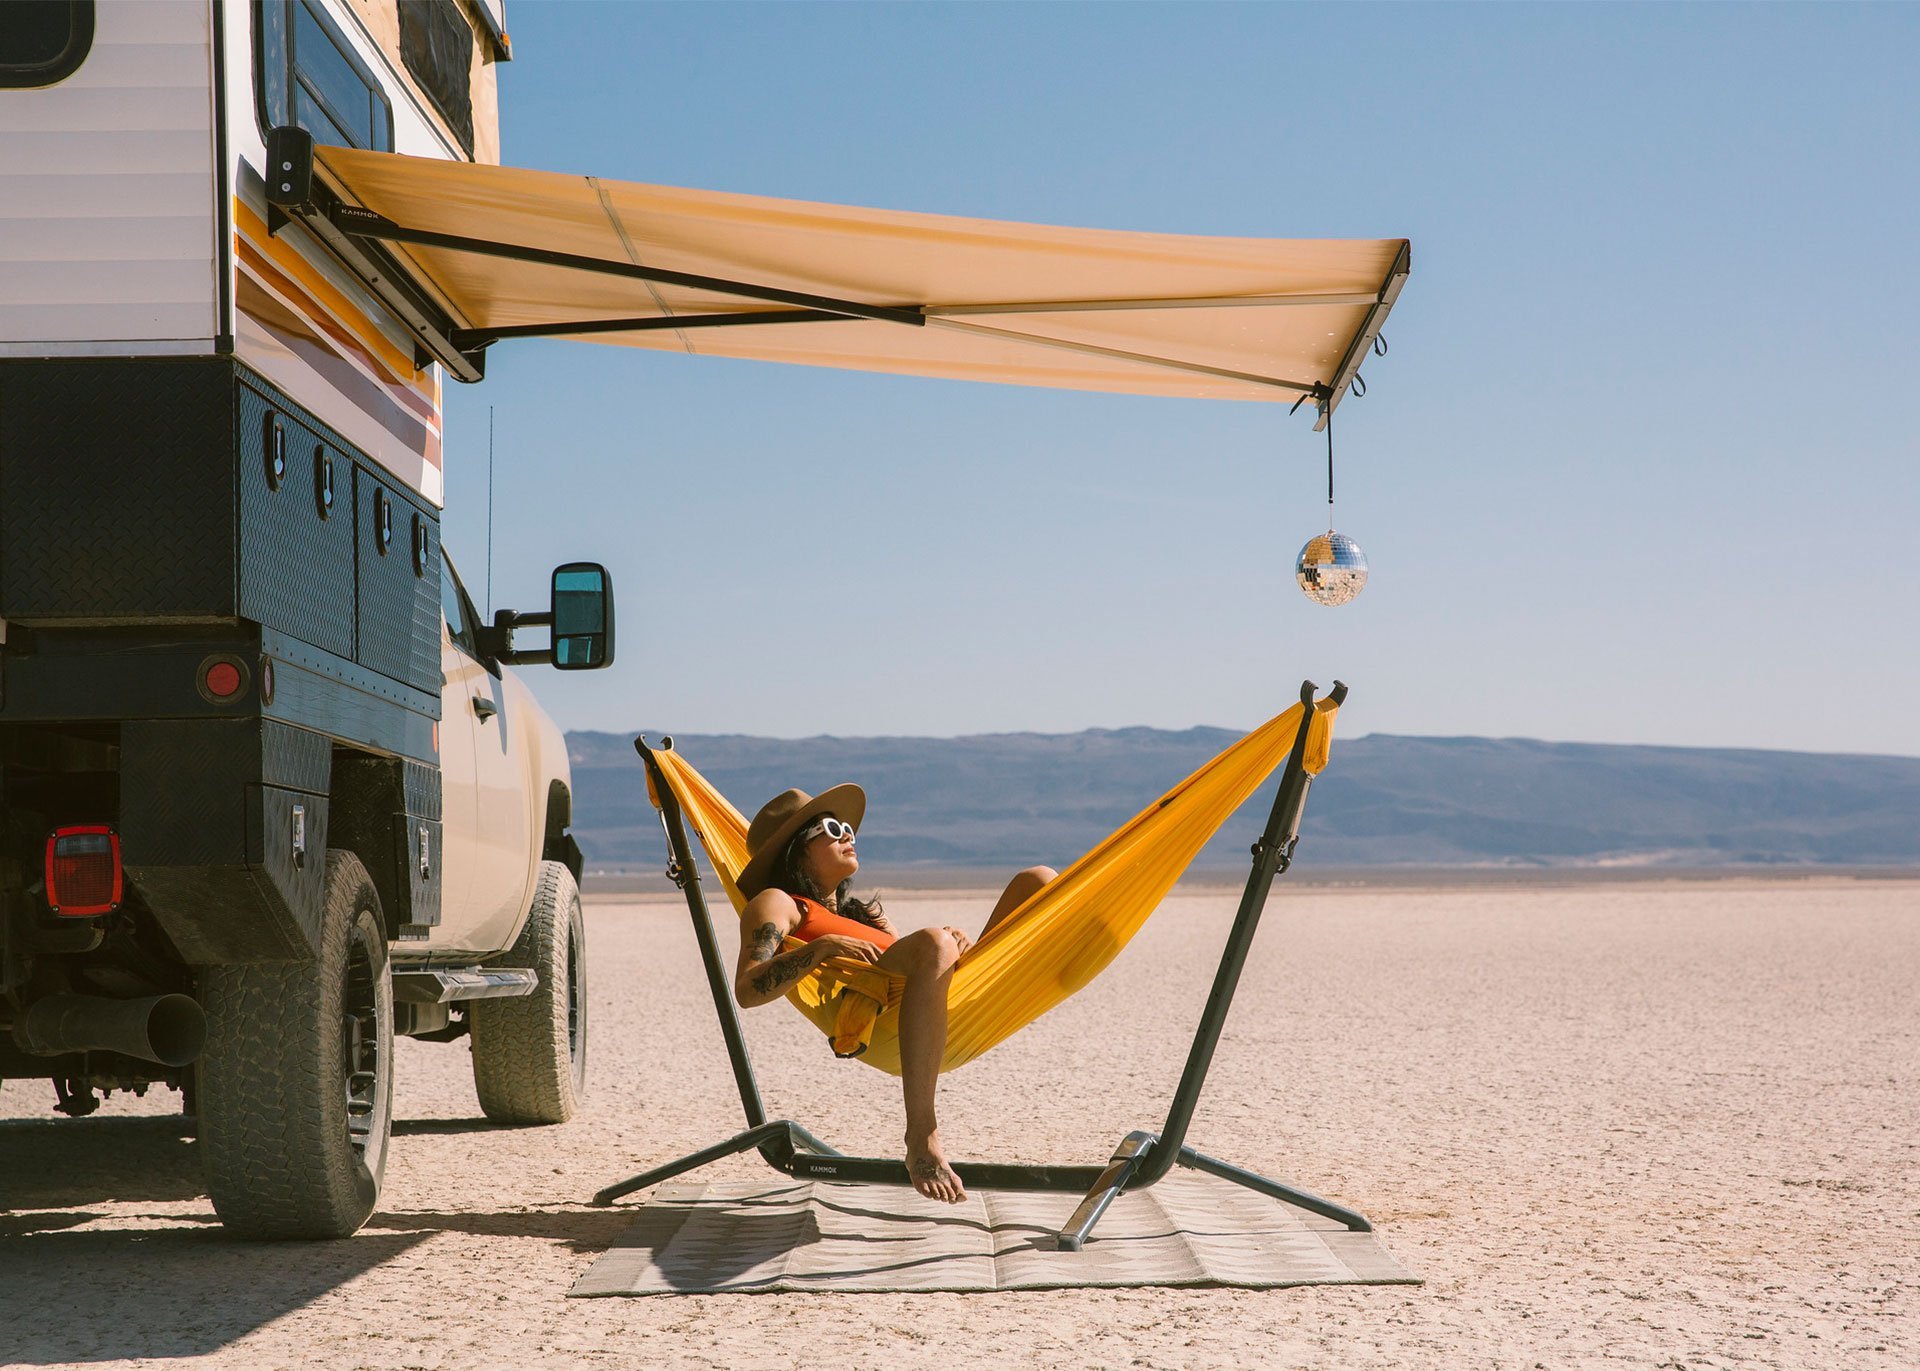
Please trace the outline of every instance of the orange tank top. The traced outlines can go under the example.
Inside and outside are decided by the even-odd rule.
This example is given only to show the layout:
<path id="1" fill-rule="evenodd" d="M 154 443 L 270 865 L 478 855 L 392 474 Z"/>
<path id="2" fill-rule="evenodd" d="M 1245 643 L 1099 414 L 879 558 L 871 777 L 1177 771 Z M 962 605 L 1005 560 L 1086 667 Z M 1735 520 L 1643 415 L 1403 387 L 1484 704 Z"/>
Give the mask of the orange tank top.
<path id="1" fill-rule="evenodd" d="M 792 896 L 802 916 L 802 922 L 789 935 L 807 943 L 824 935 L 835 934 L 866 940 L 884 951 L 896 941 L 893 936 L 869 925 L 836 914 L 817 902 L 805 897 Z"/>

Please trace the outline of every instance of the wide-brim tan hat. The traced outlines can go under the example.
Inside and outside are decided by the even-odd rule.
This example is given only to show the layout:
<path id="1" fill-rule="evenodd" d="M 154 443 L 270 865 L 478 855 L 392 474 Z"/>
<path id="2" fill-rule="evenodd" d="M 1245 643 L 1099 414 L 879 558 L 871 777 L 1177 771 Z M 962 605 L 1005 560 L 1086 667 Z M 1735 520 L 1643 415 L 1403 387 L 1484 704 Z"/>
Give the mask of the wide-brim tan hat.
<path id="1" fill-rule="evenodd" d="M 747 838 L 749 857 L 736 882 L 742 894 L 749 900 L 767 888 L 776 874 L 775 869 L 792 837 L 802 828 L 823 814 L 832 814 L 858 831 L 867 801 L 861 786 L 843 782 L 814 797 L 799 789 L 785 790 L 764 805 L 750 823 Z"/>

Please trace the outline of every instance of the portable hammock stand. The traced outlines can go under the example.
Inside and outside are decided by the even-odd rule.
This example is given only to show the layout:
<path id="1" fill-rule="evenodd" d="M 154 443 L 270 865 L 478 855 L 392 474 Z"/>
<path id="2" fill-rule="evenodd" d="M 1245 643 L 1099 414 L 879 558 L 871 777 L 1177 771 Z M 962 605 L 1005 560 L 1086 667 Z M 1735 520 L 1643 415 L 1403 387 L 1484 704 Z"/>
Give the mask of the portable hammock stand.
<path id="1" fill-rule="evenodd" d="M 989 1190 L 1079 1192 L 1083 1198 L 1057 1236 L 1060 1250 L 1078 1251 L 1115 1197 L 1156 1184 L 1178 1165 L 1205 1172 L 1338 1222 L 1353 1231 L 1372 1231 L 1366 1217 L 1337 1203 L 1198 1152 L 1183 1142 L 1274 878 L 1290 866 L 1311 774 L 1304 763 L 1316 687 L 1310 680 L 1301 684 L 1302 721 L 1286 761 L 1263 835 L 1253 846 L 1251 870 L 1164 1127 L 1157 1133 L 1137 1129 L 1126 1136 L 1105 1166 L 957 1162 L 952 1167 L 966 1186 Z M 748 1127 L 735 1136 L 602 1189 L 593 1198 L 599 1206 L 720 1159 L 755 1149 L 777 1171 L 806 1180 L 912 1185 L 904 1160 L 844 1156 L 794 1120 L 768 1120 L 708 912 L 680 804 L 643 736 L 635 744 L 651 776 L 670 850 L 669 877 L 685 895 Z M 1327 698 L 1337 707 L 1348 688 L 1337 680 Z"/>

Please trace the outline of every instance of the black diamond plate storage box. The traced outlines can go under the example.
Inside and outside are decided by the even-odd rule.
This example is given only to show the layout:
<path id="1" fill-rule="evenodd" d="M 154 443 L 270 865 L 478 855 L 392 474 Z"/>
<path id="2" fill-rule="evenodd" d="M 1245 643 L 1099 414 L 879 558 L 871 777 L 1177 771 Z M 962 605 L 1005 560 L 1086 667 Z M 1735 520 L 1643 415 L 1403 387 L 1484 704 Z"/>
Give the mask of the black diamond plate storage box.
<path id="1" fill-rule="evenodd" d="M 240 719 L 130 721 L 121 727 L 121 832 L 127 877 L 188 964 L 305 960 L 317 952 L 324 890 L 324 856 L 327 849 L 331 749 L 323 738 L 267 720 Z"/>
<path id="2" fill-rule="evenodd" d="M 423 939 L 441 919 L 443 841 L 441 776 L 437 770 L 414 761 L 365 755 L 342 756 L 335 772 L 335 794 L 340 804 L 335 840 L 362 855 L 381 902 L 391 940 Z"/>
<path id="3" fill-rule="evenodd" d="M 31 626 L 252 621 L 437 697 L 440 688 L 439 525 L 436 510 L 272 385 L 230 359 L 0 359 L 0 617 Z"/>
<path id="4" fill-rule="evenodd" d="M 235 546 L 237 534 L 232 443 L 234 364 L 221 360 L 0 360 L 0 617 L 28 624 L 108 624 L 143 620 L 218 621 L 236 614 Z"/>
<path id="5" fill-rule="evenodd" d="M 438 521 L 430 507 L 379 471 L 363 468 L 357 472 L 358 660 L 362 665 L 422 690 L 437 694 L 441 686 L 441 553 Z"/>
<path id="6" fill-rule="evenodd" d="M 298 416 L 289 403 L 246 384 L 237 388 L 237 489 L 240 512 L 239 597 L 240 615 L 350 660 L 356 656 L 355 460 L 333 436 Z"/>
<path id="7" fill-rule="evenodd" d="M 400 939 L 422 939 L 440 922 L 444 888 L 443 875 L 444 846 L 443 842 L 442 779 L 438 769 L 407 760 L 403 763 L 406 812 L 395 817 L 396 841 L 406 867 L 407 915 L 396 931 Z"/>

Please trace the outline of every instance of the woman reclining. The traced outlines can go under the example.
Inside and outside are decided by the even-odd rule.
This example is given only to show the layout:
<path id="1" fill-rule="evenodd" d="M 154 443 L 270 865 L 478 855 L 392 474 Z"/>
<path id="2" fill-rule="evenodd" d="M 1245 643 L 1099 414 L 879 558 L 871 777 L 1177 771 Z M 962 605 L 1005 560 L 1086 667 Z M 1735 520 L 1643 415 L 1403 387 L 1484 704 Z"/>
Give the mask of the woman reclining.
<path id="1" fill-rule="evenodd" d="M 943 1152 L 935 1111 L 936 1085 L 947 1037 L 947 994 L 954 966 L 972 944 L 966 934 L 953 927 L 929 928 L 898 936 L 876 898 L 860 901 L 848 892 L 859 865 L 854 839 L 867 803 L 860 787 L 848 782 L 814 797 L 794 788 L 763 805 L 748 829 L 749 858 L 737 882 L 747 901 L 741 915 L 741 944 L 734 985 L 735 998 L 744 1009 L 771 1002 L 828 958 L 844 957 L 875 964 L 906 977 L 898 1030 L 906 1120 L 905 1158 L 914 1187 L 925 1196 L 955 1204 L 965 1198 L 965 1189 Z M 1017 873 L 1000 896 L 982 932 L 992 928 L 1058 874 L 1039 865 Z M 780 947 L 789 936 L 805 942 L 805 947 L 781 954 Z"/>

